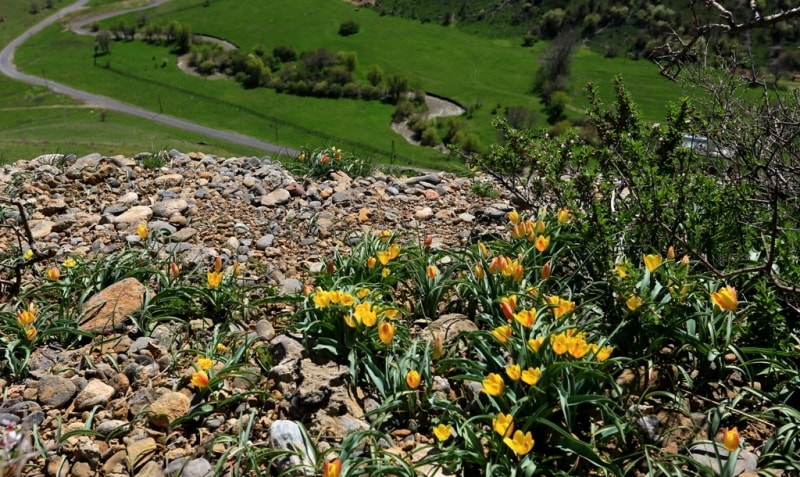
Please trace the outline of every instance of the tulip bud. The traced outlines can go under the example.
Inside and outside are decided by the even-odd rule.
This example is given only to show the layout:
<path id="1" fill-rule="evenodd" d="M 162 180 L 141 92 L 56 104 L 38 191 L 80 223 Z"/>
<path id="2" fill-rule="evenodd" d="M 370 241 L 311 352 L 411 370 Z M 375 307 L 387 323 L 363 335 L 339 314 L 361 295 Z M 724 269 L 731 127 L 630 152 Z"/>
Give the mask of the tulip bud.
<path id="1" fill-rule="evenodd" d="M 431 247 L 433 239 L 433 237 L 432 235 L 428 235 L 425 240 L 424 243 L 424 250 L 428 251 Z"/>
<path id="2" fill-rule="evenodd" d="M 329 259 L 328 263 L 327 264 L 327 268 L 326 270 L 329 275 L 333 274 L 333 273 L 335 269 L 335 264 L 333 259 Z"/>
<path id="3" fill-rule="evenodd" d="M 667 259 L 672 261 L 673 260 L 675 259 L 675 251 L 673 246 L 671 246 L 668 248 L 667 255 Z"/>
<path id="4" fill-rule="evenodd" d="M 58 268 L 53 267 L 46 269 L 46 272 L 47 276 L 50 281 L 58 281 L 60 277 L 60 272 Z"/>
<path id="5" fill-rule="evenodd" d="M 222 260 L 221 256 L 217 256 L 215 259 L 214 266 L 214 272 L 216 273 L 220 273 L 222 269 Z"/>
<path id="6" fill-rule="evenodd" d="M 441 335 L 436 335 L 433 341 L 432 356 L 433 360 L 438 360 L 444 353 L 443 340 Z"/>
<path id="7" fill-rule="evenodd" d="M 551 266 L 550 262 L 548 262 L 542 267 L 541 274 L 541 278 L 542 280 L 546 280 L 550 277 L 551 273 Z"/>
<path id="8" fill-rule="evenodd" d="M 180 270 L 179 267 L 176 262 L 175 263 L 174 261 L 170 263 L 170 273 L 173 278 L 177 278 L 180 274 Z"/>

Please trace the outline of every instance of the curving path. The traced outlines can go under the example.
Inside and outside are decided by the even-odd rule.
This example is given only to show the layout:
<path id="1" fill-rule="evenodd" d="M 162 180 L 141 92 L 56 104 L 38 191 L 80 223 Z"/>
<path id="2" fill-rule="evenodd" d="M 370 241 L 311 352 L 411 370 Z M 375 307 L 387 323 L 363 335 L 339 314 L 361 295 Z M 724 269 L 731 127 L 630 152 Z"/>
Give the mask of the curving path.
<path id="1" fill-rule="evenodd" d="M 8 44 L 0 53 L 0 73 L 17 80 L 36 85 L 44 86 L 57 93 L 66 95 L 78 100 L 90 103 L 96 106 L 129 114 L 195 133 L 229 142 L 270 152 L 296 155 L 297 151 L 292 149 L 233 132 L 215 129 L 185 120 L 162 114 L 157 113 L 104 96 L 83 91 L 49 80 L 18 71 L 13 61 L 15 51 L 24 41 L 65 16 L 81 9 L 87 4 L 89 0 L 78 0 L 73 4 L 63 8 L 28 30 Z M 110 13 L 105 18 L 122 13 L 148 8 L 167 0 L 155 0 L 143 7 Z"/>

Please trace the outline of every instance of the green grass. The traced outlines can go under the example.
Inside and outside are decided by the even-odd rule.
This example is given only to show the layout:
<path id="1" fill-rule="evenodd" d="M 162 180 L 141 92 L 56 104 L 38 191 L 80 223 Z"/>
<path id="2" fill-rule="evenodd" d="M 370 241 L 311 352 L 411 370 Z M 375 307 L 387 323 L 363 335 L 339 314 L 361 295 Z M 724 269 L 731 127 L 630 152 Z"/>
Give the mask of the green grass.
<path id="1" fill-rule="evenodd" d="M 216 0 L 205 8 L 195 0 L 176 0 L 147 13 L 150 22 L 166 23 L 174 18 L 191 26 L 193 31 L 225 38 L 248 50 L 262 43 L 268 50 L 287 43 L 300 51 L 324 47 L 333 51 L 356 50 L 362 75 L 371 64 L 380 64 L 387 74 L 403 74 L 427 91 L 451 98 L 475 111 L 472 119 L 465 122 L 464 130 L 478 133 L 485 145 L 496 139 L 491 123 L 494 106 L 539 108 L 537 98 L 529 92 L 536 65 L 535 55 L 544 45 L 525 50 L 513 39 L 488 40 L 450 28 L 379 15 L 368 9 L 358 9 L 347 3 L 315 0 L 300 0 L 293 2 Z M 108 59 L 111 69 L 91 68 L 92 39 L 75 37 L 52 28 L 26 43 L 17 53 L 18 63 L 28 72 L 46 71 L 48 77 L 152 109 L 297 147 L 337 141 L 317 138 L 302 127 L 388 151 L 395 149 L 399 155 L 411 158 L 411 164 L 441 168 L 442 156 L 430 150 L 409 145 L 388 127 L 392 106 L 371 102 L 306 98 L 277 94 L 270 89 L 245 90 L 232 81 L 210 81 L 185 75 L 170 61 L 167 68 L 159 68 L 162 57 L 173 59 L 168 49 L 135 42 L 114 42 L 111 54 L 100 60 L 101 65 Z M 656 121 L 663 116 L 664 104 L 678 96 L 675 87 L 659 79 L 652 64 L 602 59 L 587 49 L 576 55 L 573 86 L 574 105 L 582 105 L 584 79 L 607 79 L 603 92 L 611 96 L 611 77 L 618 72 L 630 77 L 629 88 L 642 105 L 643 115 Z M 361 26 L 361 33 L 344 39 L 336 33 L 341 21 L 355 19 Z M 271 117 L 280 118 L 298 127 L 276 126 Z M 240 18 L 262 18 L 260 22 L 241 22 Z M 129 14 L 127 21 L 133 21 L 140 13 Z"/>

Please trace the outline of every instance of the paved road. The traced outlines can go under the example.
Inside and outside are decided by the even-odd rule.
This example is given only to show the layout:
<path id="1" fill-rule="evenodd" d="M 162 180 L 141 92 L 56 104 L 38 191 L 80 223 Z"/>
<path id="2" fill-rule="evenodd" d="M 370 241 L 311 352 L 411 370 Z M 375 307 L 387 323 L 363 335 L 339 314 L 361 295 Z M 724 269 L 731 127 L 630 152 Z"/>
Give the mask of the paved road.
<path id="1" fill-rule="evenodd" d="M 90 0 L 79 0 L 73 4 L 62 9 L 31 28 L 7 45 L 0 53 L 0 73 L 10 77 L 27 83 L 44 86 L 55 92 L 111 110 L 122 112 L 209 137 L 274 153 L 283 153 L 296 156 L 297 151 L 278 145 L 262 141 L 258 139 L 233 132 L 219 130 L 167 115 L 155 113 L 142 108 L 118 101 L 108 97 L 81 91 L 53 81 L 19 72 L 13 62 L 15 50 L 27 39 L 67 15 L 84 7 Z"/>

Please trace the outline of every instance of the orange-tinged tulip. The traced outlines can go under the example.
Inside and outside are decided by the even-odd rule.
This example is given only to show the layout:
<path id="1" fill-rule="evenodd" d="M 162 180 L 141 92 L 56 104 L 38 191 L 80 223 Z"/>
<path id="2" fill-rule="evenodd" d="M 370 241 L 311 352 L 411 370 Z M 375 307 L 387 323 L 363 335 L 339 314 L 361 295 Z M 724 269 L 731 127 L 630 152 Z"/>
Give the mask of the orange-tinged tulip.
<path id="1" fill-rule="evenodd" d="M 197 358 L 197 363 L 200 369 L 206 371 L 212 368 L 213 366 L 213 360 L 206 358 Z"/>
<path id="2" fill-rule="evenodd" d="M 512 381 L 516 381 L 520 379 L 521 369 L 519 365 L 517 364 L 511 364 L 513 365 L 508 365 L 505 369 L 507 374 Z"/>
<path id="3" fill-rule="evenodd" d="M 371 256 L 367 260 L 366 265 L 368 269 L 373 269 L 377 262 L 377 260 L 376 258 Z"/>
<path id="4" fill-rule="evenodd" d="M 58 281 L 60 277 L 60 272 L 58 268 L 53 267 L 46 269 L 46 274 L 48 279 L 51 281 Z"/>
<path id="5" fill-rule="evenodd" d="M 492 335 L 499 341 L 504 344 L 506 344 L 511 336 L 512 331 L 510 325 L 504 325 L 496 328 L 492 331 Z"/>
<path id="6" fill-rule="evenodd" d="M 433 280 L 439 275 L 439 271 L 437 267 L 434 265 L 428 265 L 426 269 L 426 273 L 429 279 Z"/>
<path id="7" fill-rule="evenodd" d="M 170 263 L 170 273 L 173 278 L 177 278 L 180 274 L 180 270 L 178 264 L 174 261 Z"/>
<path id="8" fill-rule="evenodd" d="M 326 461 L 323 466 L 323 470 L 322 477 L 339 477 L 341 472 L 342 466 L 342 461 L 337 458 L 335 459 Z"/>
<path id="9" fill-rule="evenodd" d="M 409 370 L 406 376 L 406 382 L 411 389 L 417 389 L 419 386 L 421 381 L 421 377 L 419 372 L 415 370 Z"/>
<path id="10" fill-rule="evenodd" d="M 531 386 L 533 386 L 537 384 L 541 376 L 541 371 L 539 367 L 535 368 L 530 367 L 527 369 L 522 371 L 521 376 L 522 381 Z"/>
<path id="11" fill-rule="evenodd" d="M 438 425 L 433 429 L 434 434 L 439 441 L 445 441 L 451 437 L 452 431 L 452 426 L 442 423 Z"/>
<path id="12" fill-rule="evenodd" d="M 386 345 L 390 344 L 393 338 L 395 331 L 395 325 L 388 322 L 384 321 L 380 323 L 378 329 L 379 335 L 379 339 Z"/>
<path id="13" fill-rule="evenodd" d="M 329 275 L 333 274 L 333 273 L 335 269 L 335 263 L 333 259 L 329 259 L 327 263 L 326 269 L 326 273 Z"/>
<path id="14" fill-rule="evenodd" d="M 497 417 L 492 419 L 492 424 L 493 430 L 503 437 L 510 436 L 513 432 L 514 428 L 513 417 L 510 413 L 506 414 L 499 412 Z"/>
<path id="15" fill-rule="evenodd" d="M 504 438 L 504 443 L 510 447 L 518 456 L 522 456 L 530 452 L 534 445 L 534 441 L 531 432 L 529 431 L 523 434 L 520 430 L 516 430 L 512 438 L 508 437 Z"/>
<path id="16" fill-rule="evenodd" d="M 736 291 L 734 287 L 729 285 L 719 289 L 718 291 L 711 294 L 711 298 L 714 303 L 715 304 L 722 309 L 728 311 L 735 311 L 738 305 L 738 301 Z"/>
<path id="17" fill-rule="evenodd" d="M 540 252 L 544 252 L 548 247 L 550 243 L 550 238 L 549 236 L 545 237 L 543 235 L 539 235 L 536 240 L 536 244 L 535 245 L 536 249 Z"/>
<path id="18" fill-rule="evenodd" d="M 144 224 L 139 224 L 136 229 L 136 232 L 139 237 L 143 240 L 147 239 L 148 235 L 148 229 L 146 225 Z"/>
<path id="19" fill-rule="evenodd" d="M 503 301 L 500 305 L 502 313 L 507 318 L 505 319 L 511 320 L 514 316 L 514 310 L 512 304 L 507 301 Z"/>
<path id="20" fill-rule="evenodd" d="M 222 269 L 222 257 L 218 255 L 215 259 L 214 263 L 214 267 L 213 271 L 216 273 L 221 273 Z"/>
<path id="21" fill-rule="evenodd" d="M 730 429 L 723 427 L 723 433 L 722 442 L 725 448 L 730 452 L 732 452 L 739 448 L 740 444 L 740 437 L 737 426 Z"/>
<path id="22" fill-rule="evenodd" d="M 219 272 L 207 272 L 207 286 L 210 288 L 218 288 L 221 283 L 223 276 L 223 274 Z"/>
<path id="23" fill-rule="evenodd" d="M 440 359 L 444 355 L 443 339 L 441 335 L 437 335 L 433 340 L 431 355 L 434 360 Z"/>
<path id="24" fill-rule="evenodd" d="M 543 280 L 547 280 L 551 275 L 551 266 L 550 262 L 548 262 L 542 267 L 541 274 L 541 279 Z"/>
<path id="25" fill-rule="evenodd" d="M 643 259 L 646 267 L 651 273 L 655 271 L 661 264 L 663 260 L 662 254 L 647 254 L 649 255 L 644 255 Z"/>
<path id="26" fill-rule="evenodd" d="M 671 261 L 675 259 L 675 250 L 673 246 L 671 246 L 668 248 L 667 255 L 667 259 Z"/>
<path id="27" fill-rule="evenodd" d="M 433 242 L 433 235 L 427 235 L 424 241 L 424 250 L 428 251 L 431 247 Z"/>
<path id="28" fill-rule="evenodd" d="M 28 341 L 33 341 L 36 337 L 38 333 L 36 328 L 33 325 L 26 330 L 26 337 Z"/>
<path id="29" fill-rule="evenodd" d="M 504 387 L 504 382 L 502 377 L 498 374 L 494 373 L 490 373 L 487 378 L 482 381 L 483 386 L 482 391 L 489 395 L 497 397 L 501 395 L 503 391 Z"/>
<path id="30" fill-rule="evenodd" d="M 643 302 L 640 298 L 635 295 L 631 295 L 625 302 L 630 311 L 634 311 L 637 309 L 641 306 Z"/>
<path id="31" fill-rule="evenodd" d="M 192 374 L 191 380 L 191 384 L 198 388 L 206 388 L 209 384 L 209 377 L 205 371 L 198 371 Z"/>

